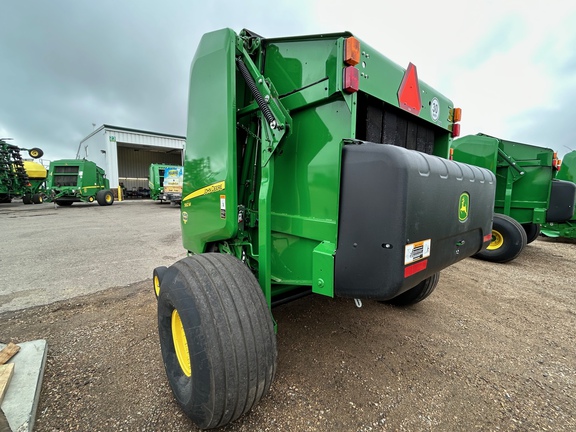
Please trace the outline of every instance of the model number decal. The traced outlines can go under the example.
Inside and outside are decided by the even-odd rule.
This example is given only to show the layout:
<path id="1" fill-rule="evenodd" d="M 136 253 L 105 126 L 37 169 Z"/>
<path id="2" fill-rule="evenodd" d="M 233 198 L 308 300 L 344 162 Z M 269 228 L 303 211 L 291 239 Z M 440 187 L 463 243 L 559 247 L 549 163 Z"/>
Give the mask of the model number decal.
<path id="1" fill-rule="evenodd" d="M 405 259 L 404 264 L 407 265 L 420 260 L 426 258 L 430 256 L 431 246 L 431 239 L 426 240 L 406 245 L 405 248 Z"/>

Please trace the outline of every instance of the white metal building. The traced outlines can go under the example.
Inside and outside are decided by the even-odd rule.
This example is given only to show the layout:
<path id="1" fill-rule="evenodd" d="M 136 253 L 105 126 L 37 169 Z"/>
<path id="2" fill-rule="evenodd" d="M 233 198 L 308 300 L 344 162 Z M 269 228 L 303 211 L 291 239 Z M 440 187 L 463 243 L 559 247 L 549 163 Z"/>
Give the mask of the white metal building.
<path id="1" fill-rule="evenodd" d="M 127 189 L 148 188 L 148 174 L 150 164 L 155 163 L 182 165 L 185 145 L 185 137 L 114 126 L 103 124 L 80 142 L 76 157 L 78 159 L 86 159 L 92 161 L 105 170 L 106 175 L 110 182 L 110 186 L 113 190 L 122 182 Z"/>

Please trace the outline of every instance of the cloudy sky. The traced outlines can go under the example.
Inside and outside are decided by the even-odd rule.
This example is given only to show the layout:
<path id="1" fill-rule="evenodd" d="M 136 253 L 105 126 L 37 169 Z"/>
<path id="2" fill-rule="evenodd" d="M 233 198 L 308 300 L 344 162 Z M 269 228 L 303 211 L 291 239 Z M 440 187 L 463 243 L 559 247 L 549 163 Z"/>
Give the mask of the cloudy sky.
<path id="1" fill-rule="evenodd" d="M 47 160 L 74 158 L 80 141 L 96 127 L 106 124 L 185 136 L 187 83 L 190 64 L 201 34 L 227 26 L 239 32 L 244 27 L 266 37 L 350 31 L 400 65 L 416 64 L 419 77 L 448 97 L 463 110 L 462 134 L 484 133 L 511 140 L 553 148 L 561 155 L 576 148 L 576 3 L 565 0 L 513 0 L 462 2 L 439 0 L 391 1 L 295 0 L 288 1 L 209 0 L 2 0 L 0 11 L 0 137 L 11 137 L 19 147 L 41 147 Z"/>

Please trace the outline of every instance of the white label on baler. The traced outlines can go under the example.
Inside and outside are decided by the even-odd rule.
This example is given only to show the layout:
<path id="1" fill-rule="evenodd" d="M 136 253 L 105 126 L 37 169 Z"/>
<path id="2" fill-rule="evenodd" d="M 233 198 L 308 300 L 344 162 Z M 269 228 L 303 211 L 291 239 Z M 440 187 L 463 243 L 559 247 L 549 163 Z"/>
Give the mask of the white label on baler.
<path id="1" fill-rule="evenodd" d="M 406 245 L 405 248 L 405 265 L 407 265 L 430 256 L 431 244 L 431 238 L 426 240 Z"/>
<path id="2" fill-rule="evenodd" d="M 224 195 L 220 195 L 220 217 L 221 219 L 225 219 L 226 217 L 226 196 Z"/>

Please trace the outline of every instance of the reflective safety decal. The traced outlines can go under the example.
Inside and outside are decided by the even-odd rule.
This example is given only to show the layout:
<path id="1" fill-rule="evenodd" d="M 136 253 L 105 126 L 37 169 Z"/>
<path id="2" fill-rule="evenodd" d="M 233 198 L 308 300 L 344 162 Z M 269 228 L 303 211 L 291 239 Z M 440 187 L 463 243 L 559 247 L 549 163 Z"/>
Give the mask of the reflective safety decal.
<path id="1" fill-rule="evenodd" d="M 431 239 L 426 240 L 406 245 L 405 248 L 405 260 L 404 264 L 407 265 L 417 261 L 421 260 L 430 256 L 431 246 Z"/>
<path id="2" fill-rule="evenodd" d="M 404 277 L 406 278 L 426 269 L 427 267 L 428 260 L 426 259 L 424 260 L 418 261 L 418 262 L 409 266 L 406 266 L 404 272 Z"/>

